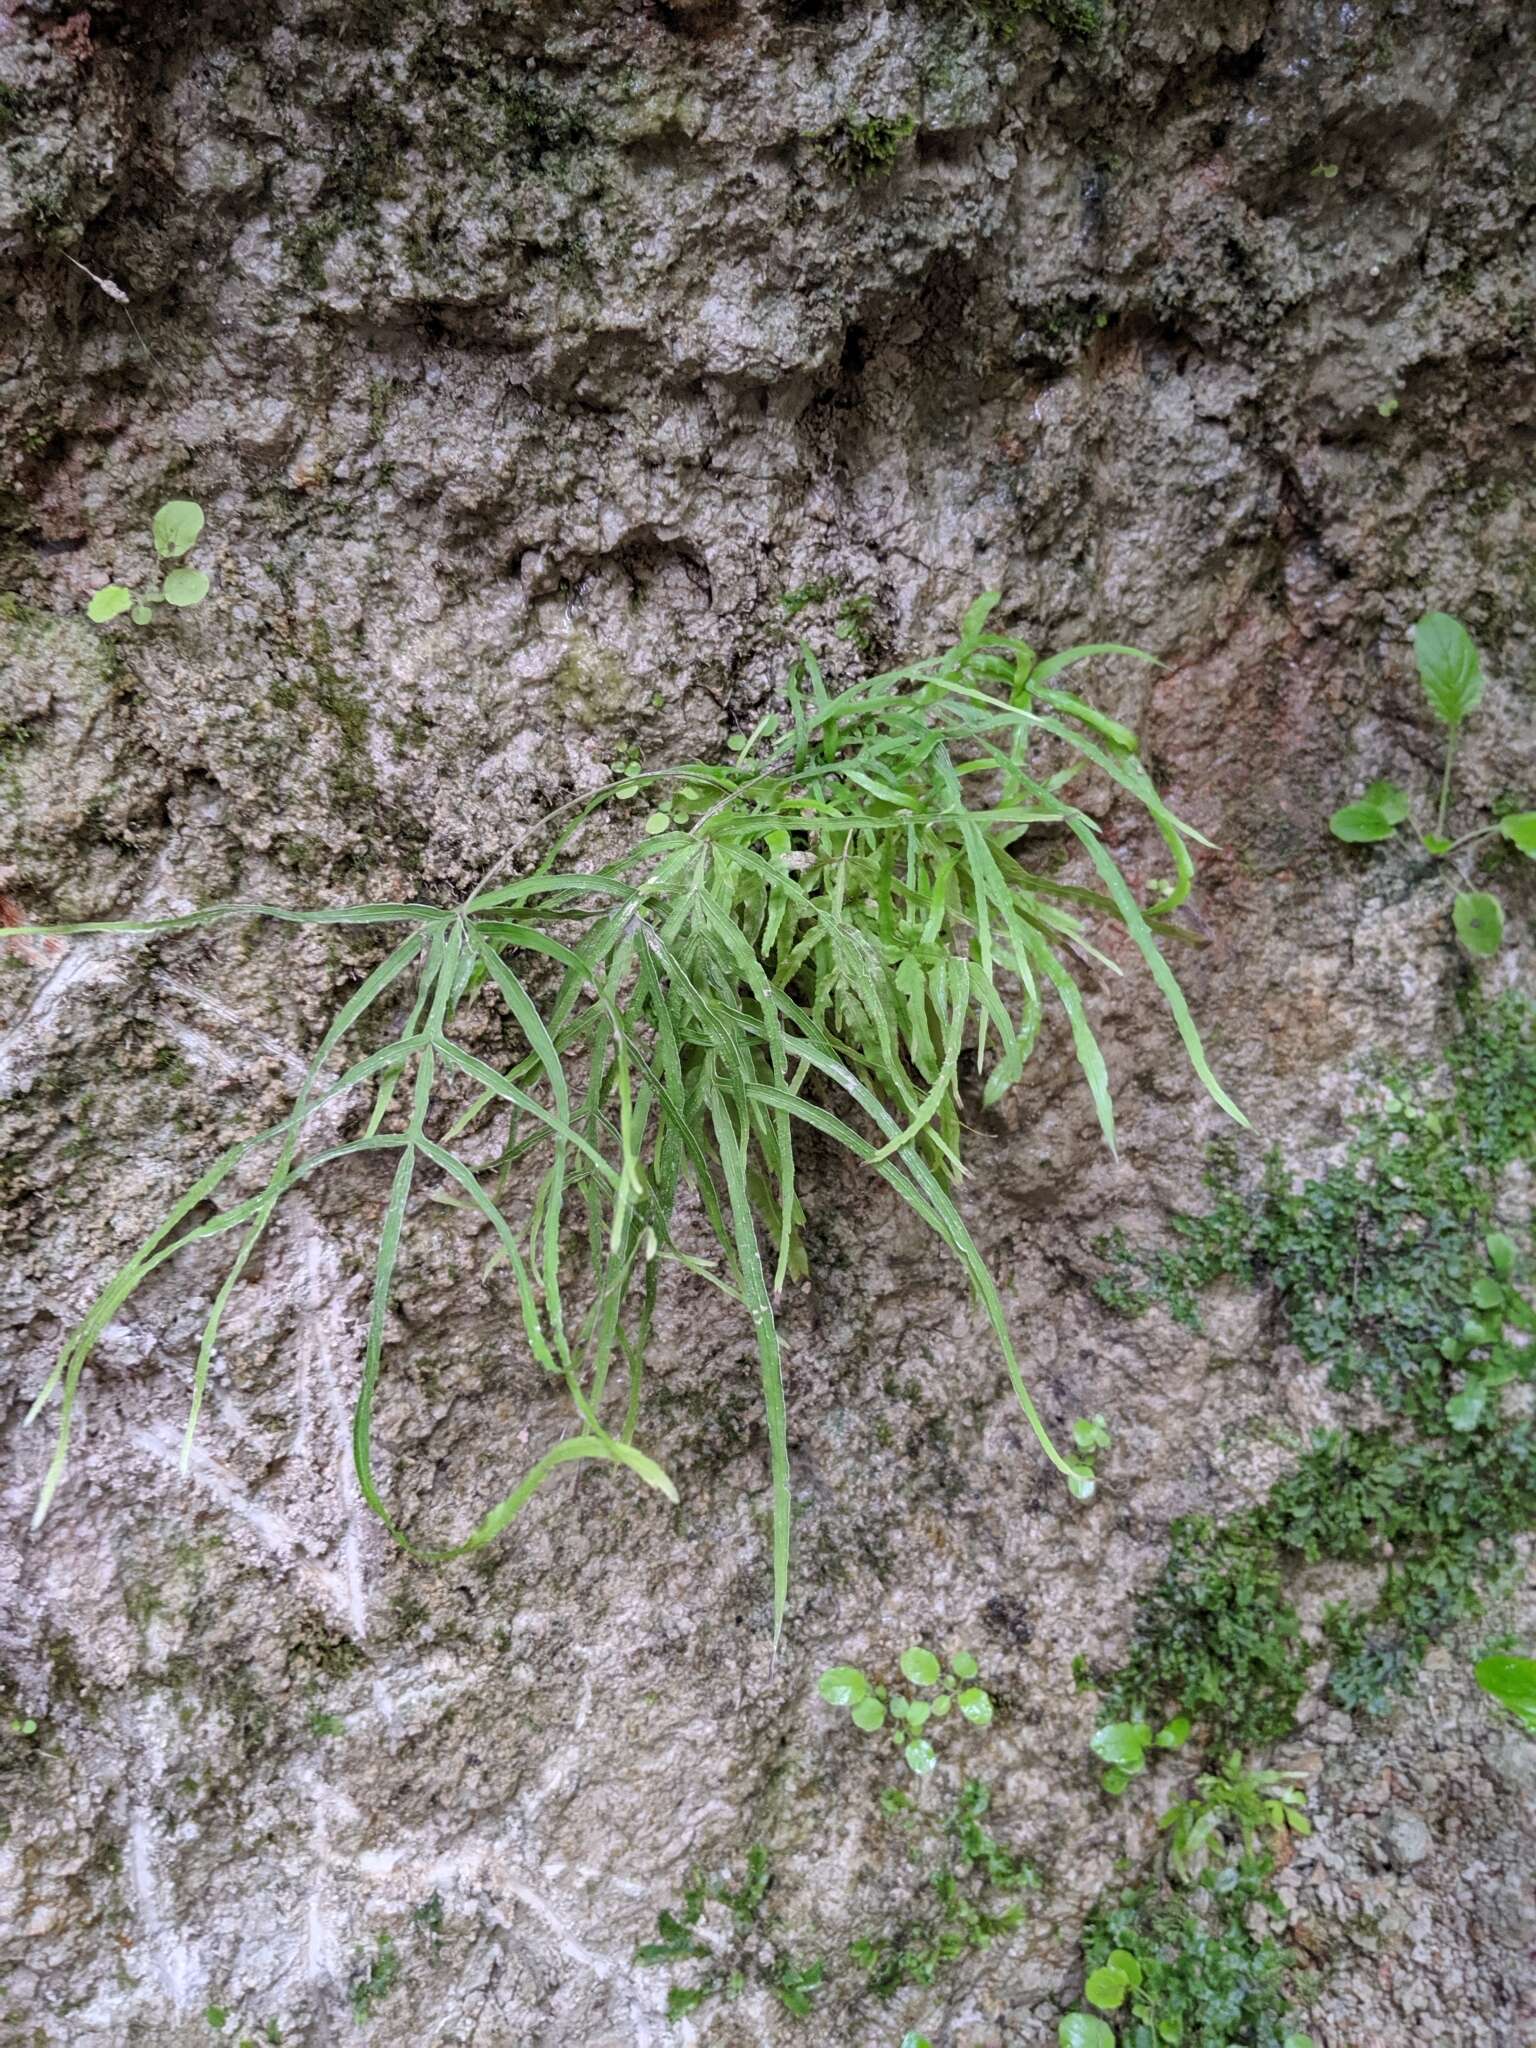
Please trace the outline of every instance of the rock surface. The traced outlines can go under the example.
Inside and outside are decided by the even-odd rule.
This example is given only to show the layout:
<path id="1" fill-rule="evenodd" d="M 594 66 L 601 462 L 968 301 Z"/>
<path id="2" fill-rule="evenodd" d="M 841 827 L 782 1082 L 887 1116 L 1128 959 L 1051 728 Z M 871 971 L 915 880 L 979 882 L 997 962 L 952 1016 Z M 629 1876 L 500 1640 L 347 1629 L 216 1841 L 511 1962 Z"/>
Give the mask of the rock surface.
<path id="1" fill-rule="evenodd" d="M 1365 859 L 1327 839 L 1328 810 L 1377 774 L 1426 790 L 1441 756 L 1413 678 L 1406 628 L 1430 605 L 1468 622 L 1491 681 L 1460 766 L 1469 807 L 1531 784 L 1536 21 L 1521 0 L 1212 0 L 1116 6 L 1087 38 L 1004 0 L 277 0 L 172 8 L 115 0 L 87 10 L 17 4 L 0 23 L 0 417 L 0 907 L 12 921 L 152 916 L 215 900 L 453 899 L 611 763 L 716 749 L 768 702 L 802 633 L 844 673 L 942 640 L 982 587 L 1034 645 L 1131 640 L 1168 665 L 1104 664 L 1092 694 L 1132 725 L 1174 807 L 1210 836 L 1196 906 L 1213 943 L 1179 968 L 1220 1070 L 1264 1141 L 1311 1159 L 1344 1133 L 1359 1058 L 1443 1044 L 1462 977 L 1440 879 L 1406 848 Z M 630 1962 L 696 1863 L 736 1868 L 764 1841 L 795 1953 L 831 1953 L 899 1905 L 912 1883 L 877 1816 L 878 1765 L 814 1699 L 815 1672 L 935 1634 L 977 1649 L 1000 1703 L 986 1753 L 996 1819 L 1048 1878 L 1026 1933 L 893 2006 L 797 2023 L 758 1989 L 689 2023 L 699 2041 L 1048 2042 L 1074 1990 L 1076 1927 L 1153 1810 L 1098 1795 L 1069 1660 L 1119 1642 L 1170 1515 L 1253 1497 L 1329 1404 L 1240 1300 L 1198 1341 L 1159 1318 L 1124 1326 L 1088 1293 L 1098 1232 L 1147 1230 L 1196 1193 L 1211 1111 L 1138 976 L 1095 991 L 1123 1132 L 1109 1160 L 1060 1034 L 978 1134 L 967 1206 L 1052 1419 L 1104 1412 L 1116 1433 L 1098 1502 L 1075 1508 L 1038 1460 L 972 1307 L 917 1225 L 835 1158 L 815 1164 L 811 1285 L 786 1305 L 798 1544 L 785 1650 L 770 1655 L 766 1456 L 748 1331 L 680 1285 L 665 1299 L 652 1373 L 677 1515 L 602 1474 L 548 1489 L 500 1546 L 433 1574 L 396 1553 L 355 1497 L 348 1435 L 382 1187 L 361 1160 L 294 1197 L 234 1302 L 190 1480 L 175 1472 L 185 1393 L 220 1263 L 199 1253 L 157 1276 L 103 1340 L 71 1474 L 42 1533 L 25 1533 L 47 1446 L 18 1423 L 66 1328 L 129 1247 L 228 1137 L 280 1115 L 336 1004 L 378 955 L 368 936 L 235 923 L 175 938 L 14 942 L 0 953 L 0 1379 L 6 1405 L 0 1708 L 37 1732 L 0 1734 L 0 2040 L 177 2048 L 228 2038 L 593 2048 L 667 2041 L 666 1974 Z M 1529 1755 L 1489 1725 L 1458 1654 L 1394 1734 L 1329 1743 L 1318 1884 L 1296 1904 L 1320 1960 L 1319 2044 L 1507 2044 L 1529 1917 Z M 470 1221 L 426 1206 L 401 1274 L 380 1422 L 394 1494 L 412 1525 L 451 1536 L 561 1423 L 522 1352 Z M 143 632 L 85 623 L 88 593 L 147 572 L 152 510 L 177 493 L 205 506 L 209 603 Z M 1106 831 L 1135 878 L 1155 870 L 1137 823 L 1109 812 Z M 1516 874 L 1499 882 L 1522 944 L 1534 893 Z"/>

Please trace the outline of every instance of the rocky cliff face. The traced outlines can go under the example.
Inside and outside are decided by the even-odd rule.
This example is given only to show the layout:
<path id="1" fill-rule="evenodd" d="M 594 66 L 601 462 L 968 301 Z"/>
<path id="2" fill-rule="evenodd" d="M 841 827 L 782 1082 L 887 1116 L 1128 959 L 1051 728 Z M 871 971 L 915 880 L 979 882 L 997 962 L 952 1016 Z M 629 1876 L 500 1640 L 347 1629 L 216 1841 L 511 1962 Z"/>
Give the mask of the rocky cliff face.
<path id="1" fill-rule="evenodd" d="M 1212 942 L 1183 973 L 1222 1073 L 1265 1138 L 1299 1159 L 1335 1140 L 1365 1050 L 1433 1051 L 1462 975 L 1438 891 L 1406 850 L 1369 868 L 1325 837 L 1327 810 L 1377 773 L 1422 785 L 1439 761 L 1411 676 L 1406 627 L 1431 605 L 1469 623 L 1492 678 L 1462 785 L 1480 803 L 1531 781 L 1536 22 L 1519 0 L 1034 6 L 1027 0 L 571 0 L 288 0 L 173 8 L 11 6 L 0 26 L 4 617 L 0 617 L 0 888 L 11 922 L 160 915 L 212 900 L 451 899 L 613 763 L 711 751 L 770 699 L 802 634 L 845 674 L 939 643 L 982 588 L 1035 646 L 1126 639 L 1165 661 L 1095 677 L 1180 811 L 1213 840 L 1196 901 Z M 1036 1461 L 964 1290 L 911 1221 L 832 1158 L 816 1164 L 812 1284 L 785 1311 L 799 1533 L 786 1649 L 769 1656 L 766 1457 L 747 1330 L 674 1285 L 655 1353 L 678 1514 L 602 1475 L 551 1488 L 500 1547 L 436 1574 L 403 1560 L 355 1499 L 347 1434 L 382 1186 L 362 1161 L 297 1196 L 236 1297 L 191 1479 L 175 1474 L 180 1420 L 217 1246 L 158 1276 L 105 1338 L 71 1475 L 43 1532 L 24 1534 L 46 1446 L 8 1426 L 0 1681 L 8 1713 L 1 2037 L 21 2043 L 186 2045 L 229 2038 L 574 2045 L 664 2041 L 665 1974 L 629 1961 L 692 1867 L 772 1844 L 776 1912 L 802 1949 L 832 1952 L 911 1887 L 878 1824 L 876 1769 L 813 1700 L 820 1666 L 930 1633 L 975 1644 L 995 1678 L 994 1809 L 1050 1879 L 1028 1929 L 907 2006 L 798 2023 L 761 1991 L 699 2023 L 704 2041 L 896 2039 L 908 2024 L 962 2048 L 1053 2040 L 1083 1909 L 1151 1820 L 1103 1810 L 1069 1658 L 1118 1639 L 1170 1514 L 1250 1497 L 1278 1456 L 1264 1436 L 1328 1419 L 1327 1395 L 1256 1320 L 1202 1341 L 1156 1320 L 1127 1331 L 1089 1297 L 1092 1238 L 1193 1197 L 1211 1117 L 1135 978 L 1095 997 L 1121 1106 L 1121 1160 L 1104 1156 L 1063 1041 L 981 1130 L 966 1202 L 1052 1416 L 1111 1415 L 1118 1460 L 1098 1503 L 1075 1508 Z M 11 1426 L 95 1286 L 230 1132 L 277 1117 L 337 1001 L 376 957 L 366 938 L 235 924 L 175 939 L 15 942 L 0 958 L 0 1333 Z M 1319 2040 L 1504 2042 L 1509 1959 L 1526 1941 L 1508 1808 L 1529 1767 L 1498 1750 L 1449 1668 L 1387 1762 L 1333 1730 L 1321 1798 L 1340 1814 L 1333 1920 L 1369 1924 L 1382 1961 L 1326 1977 Z M 553 1425 L 468 1218 L 426 1205 L 401 1282 L 381 1424 L 396 1497 L 438 1534 L 460 1529 Z M 88 593 L 147 568 L 149 515 L 173 494 L 205 506 L 209 602 L 152 629 L 87 624 Z M 1438 1828 L 1442 1853 L 1381 1880 L 1369 1842 L 1393 1769 Z M 1533 893 L 1515 876 L 1506 903 L 1518 935 Z M 1134 874 L 1140 829 L 1107 817 Z"/>

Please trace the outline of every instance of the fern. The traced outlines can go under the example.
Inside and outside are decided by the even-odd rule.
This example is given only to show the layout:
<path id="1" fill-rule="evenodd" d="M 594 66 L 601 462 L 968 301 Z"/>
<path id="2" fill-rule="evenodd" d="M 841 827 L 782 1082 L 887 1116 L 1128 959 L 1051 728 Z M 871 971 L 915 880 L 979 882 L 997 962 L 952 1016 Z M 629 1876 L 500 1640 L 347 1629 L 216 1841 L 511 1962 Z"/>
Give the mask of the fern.
<path id="1" fill-rule="evenodd" d="M 189 1245 L 229 1235 L 237 1248 L 207 1320 L 193 1377 L 185 1450 L 189 1452 L 226 1303 L 286 1190 L 336 1160 L 373 1152 L 391 1160 L 353 1436 L 361 1493 L 399 1541 L 419 1557 L 454 1558 L 491 1542 L 558 1466 L 583 1459 L 615 1463 L 675 1501 L 671 1479 L 637 1444 L 660 1262 L 675 1261 L 746 1310 L 756 1341 L 771 1457 L 775 1639 L 787 1604 L 791 1515 L 786 1410 L 774 1297 L 805 1265 L 796 1142 L 806 1129 L 844 1148 L 882 1177 L 958 1258 L 989 1321 L 1017 1398 L 1048 1459 L 1083 1491 L 1090 1475 L 1056 1448 L 1030 1396 L 997 1289 L 953 1198 L 963 1166 L 962 1063 L 972 1058 L 989 1105 L 1020 1080 L 1049 1000 L 1060 1002 L 1107 1142 L 1115 1142 L 1107 1072 L 1078 985 L 1082 961 L 1118 971 L 1090 940 L 1091 917 L 1121 924 L 1162 992 L 1194 1068 L 1218 1104 L 1243 1121 L 1214 1078 L 1160 941 L 1189 938 L 1171 920 L 1191 884 L 1190 831 L 1168 812 L 1136 757 L 1134 736 L 1056 685 L 1066 667 L 1123 646 L 1078 647 L 1041 662 L 1024 644 L 986 631 L 994 596 L 973 606 L 951 651 L 832 693 L 807 649 L 790 673 L 783 712 L 763 719 L 730 760 L 631 776 L 584 803 L 533 870 L 447 909 L 396 903 L 299 912 L 230 903 L 168 920 L 55 927 L 72 933 L 174 931 L 234 916 L 404 927 L 399 943 L 338 1011 L 283 1122 L 227 1151 L 178 1201 L 96 1298 L 33 1404 L 29 1421 L 59 1393 L 56 1443 L 36 1510 L 41 1523 L 65 1468 L 80 1378 L 101 1332 L 151 1271 Z M 511 1282 L 532 1360 L 567 1388 L 574 1424 L 454 1548 L 432 1552 L 409 1539 L 382 1498 L 373 1470 L 372 1421 L 392 1281 L 412 1197 L 434 1179 L 484 1220 Z M 1145 808 L 1168 846 L 1173 875 L 1151 908 L 1138 904 L 1088 814 L 1064 792 L 1094 769 Z M 655 804 L 644 834 L 619 858 L 585 869 L 570 856 L 592 819 L 643 790 Z M 344 1041 L 412 976 L 415 993 L 404 1033 L 328 1078 Z M 500 1069 L 469 1052 L 455 1026 L 471 1004 L 500 1003 L 523 1049 Z M 325 1103 L 366 1088 L 373 1104 L 358 1136 L 306 1153 L 305 1127 Z M 261 1192 L 194 1224 L 238 1164 L 263 1147 L 275 1157 Z M 1077 842 L 1094 880 L 1071 884 L 1024 854 L 1032 831 Z M 681 1198 L 695 1194 L 709 1255 L 679 1242 Z M 514 1166 L 540 1162 L 531 1201 L 516 1202 Z"/>

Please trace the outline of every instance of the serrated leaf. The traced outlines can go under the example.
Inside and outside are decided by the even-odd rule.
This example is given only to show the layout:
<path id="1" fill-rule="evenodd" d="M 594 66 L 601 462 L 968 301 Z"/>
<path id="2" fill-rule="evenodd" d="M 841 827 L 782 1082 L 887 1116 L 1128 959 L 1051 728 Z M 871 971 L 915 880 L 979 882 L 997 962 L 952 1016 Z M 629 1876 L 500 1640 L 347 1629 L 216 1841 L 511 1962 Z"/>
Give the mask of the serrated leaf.
<path id="1" fill-rule="evenodd" d="M 165 575 L 161 594 L 166 602 L 178 608 L 189 608 L 202 602 L 210 587 L 208 576 L 199 570 L 178 567 Z"/>
<path id="2" fill-rule="evenodd" d="M 156 552 L 162 559 L 173 559 L 184 555 L 196 542 L 204 526 L 204 514 L 194 501 L 172 500 L 161 506 L 153 518 L 153 535 Z"/>
<path id="3" fill-rule="evenodd" d="M 1448 613 L 1432 612 L 1422 615 L 1414 630 L 1415 656 L 1425 693 L 1437 715 L 1452 728 L 1458 726 L 1482 698 L 1482 682 L 1478 652 L 1464 626 Z"/>
<path id="4" fill-rule="evenodd" d="M 937 1657 L 923 1647 L 911 1647 L 903 1653 L 900 1660 L 900 1670 L 911 1685 L 928 1686 L 938 1683 L 941 1675 L 941 1669 Z"/>
<path id="5" fill-rule="evenodd" d="M 1499 828 L 1503 837 L 1529 858 L 1536 858 L 1536 810 L 1505 815 L 1499 822 Z"/>
<path id="6" fill-rule="evenodd" d="M 1497 953 L 1502 942 L 1504 926 L 1504 916 L 1501 903 L 1487 892 L 1459 892 L 1453 904 L 1453 922 L 1458 937 L 1469 953 L 1478 958 L 1488 958 Z"/>
<path id="7" fill-rule="evenodd" d="M 134 592 L 124 587 L 110 584 L 98 590 L 92 595 L 87 608 L 87 617 L 94 622 L 104 623 L 120 615 L 131 608 L 135 602 Z"/>
<path id="8" fill-rule="evenodd" d="M 1333 836 L 1347 844 L 1374 843 L 1390 838 L 1396 829 L 1394 821 L 1375 804 L 1362 800 L 1337 809 L 1330 818 L 1329 827 Z"/>
<path id="9" fill-rule="evenodd" d="M 821 1674 L 818 1684 L 819 1695 L 828 1704 L 840 1707 L 853 1707 L 866 1699 L 869 1691 L 868 1681 L 862 1672 L 854 1667 L 843 1666 L 830 1668 Z"/>

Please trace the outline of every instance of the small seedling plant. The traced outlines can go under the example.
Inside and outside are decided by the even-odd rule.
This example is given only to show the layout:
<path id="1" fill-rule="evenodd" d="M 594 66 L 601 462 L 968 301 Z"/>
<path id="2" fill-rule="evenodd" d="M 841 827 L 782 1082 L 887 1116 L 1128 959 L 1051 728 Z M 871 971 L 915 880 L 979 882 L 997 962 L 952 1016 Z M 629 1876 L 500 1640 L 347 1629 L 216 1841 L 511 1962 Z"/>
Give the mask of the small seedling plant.
<path id="1" fill-rule="evenodd" d="M 1160 1818 L 1159 1827 L 1169 1831 L 1169 1864 L 1177 1875 L 1186 1879 L 1197 1878 L 1213 1859 L 1224 1857 L 1234 1836 L 1248 1855 L 1257 1855 L 1265 1831 L 1283 1838 L 1288 1834 L 1308 1835 L 1312 1828 L 1298 1774 L 1246 1766 L 1239 1752 L 1226 1757 L 1218 1771 L 1199 1776 L 1193 1796 L 1172 1806 Z"/>
<path id="2" fill-rule="evenodd" d="M 1143 1774 L 1147 1768 L 1149 1750 L 1178 1750 L 1188 1740 L 1191 1730 L 1190 1719 L 1180 1713 L 1155 1732 L 1153 1726 L 1145 1720 L 1124 1721 L 1107 1724 L 1094 1733 L 1089 1747 L 1106 1767 L 1101 1775 L 1101 1784 L 1113 1797 L 1122 1794 L 1134 1778 Z"/>
<path id="3" fill-rule="evenodd" d="M 1513 810 L 1456 838 L 1447 835 L 1453 764 L 1463 724 L 1482 699 L 1483 681 L 1478 650 L 1463 625 L 1449 614 L 1430 612 L 1420 618 L 1414 630 L 1414 648 L 1419 673 L 1429 705 L 1448 730 L 1444 766 L 1432 830 L 1417 821 L 1411 796 L 1389 781 L 1374 781 L 1360 798 L 1334 812 L 1329 825 L 1334 837 L 1353 845 L 1390 840 L 1405 823 L 1417 833 L 1426 852 L 1448 864 L 1464 885 L 1453 896 L 1452 919 L 1456 935 L 1468 952 L 1478 958 L 1492 957 L 1502 945 L 1505 922 L 1502 902 L 1490 892 L 1475 887 L 1460 857 L 1477 844 L 1497 837 L 1528 858 L 1536 858 L 1536 810 Z"/>
<path id="4" fill-rule="evenodd" d="M 1476 1682 L 1485 1692 L 1518 1721 L 1528 1734 L 1536 1737 L 1536 1658 L 1505 1653 L 1493 1653 L 1480 1659 L 1473 1670 Z"/>
<path id="5" fill-rule="evenodd" d="M 1022 1084 L 1049 998 L 1059 1003 L 1107 1143 L 1115 1143 L 1108 1075 L 1079 984 L 1085 964 L 1120 971 L 1095 942 L 1096 920 L 1119 926 L 1163 995 L 1194 1071 L 1227 1114 L 1245 1121 L 1216 1081 L 1164 948 L 1195 941 L 1174 916 L 1193 883 L 1192 832 L 1167 809 L 1137 757 L 1135 735 L 1060 686 L 1063 670 L 1100 655 L 1152 658 L 1110 642 L 1042 658 L 1021 641 L 989 631 L 990 593 L 947 653 L 832 691 L 807 647 L 788 675 L 783 710 L 765 715 L 724 760 L 623 776 L 574 808 L 530 872 L 450 906 L 405 902 L 307 910 L 225 903 L 167 919 L 38 928 L 26 935 L 175 933 L 253 915 L 301 925 L 392 928 L 404 934 L 334 1014 L 286 1116 L 231 1146 L 175 1202 L 98 1294 L 31 1407 L 36 1418 L 58 1397 L 56 1444 L 37 1502 L 40 1523 L 64 1473 L 82 1374 L 103 1332 L 149 1276 L 180 1251 L 227 1235 L 236 1248 L 209 1310 L 191 1377 L 185 1468 L 230 1301 L 286 1193 L 333 1164 L 362 1160 L 387 1170 L 352 1448 L 360 1491 L 396 1539 L 419 1558 L 455 1558 L 494 1540 L 556 1471 L 579 1460 L 616 1467 L 675 1501 L 673 1480 L 639 1442 L 651 1328 L 664 1266 L 712 1288 L 741 1311 L 755 1341 L 770 1459 L 774 1640 L 787 1600 L 791 1513 L 785 1381 L 774 1302 L 806 1268 L 798 1136 L 810 1131 L 877 1174 L 959 1261 L 991 1330 L 1016 1397 L 1047 1458 L 1069 1480 L 1092 1480 L 1088 1465 L 1059 1451 L 1030 1395 L 1003 1300 L 954 1199 L 964 1167 L 964 1074 L 976 1074 L 984 1108 Z M 533 1363 L 569 1396 L 574 1421 L 455 1545 L 414 1542 L 386 1504 L 375 1473 L 373 1418 L 394 1281 L 409 1220 L 427 1192 L 478 1219 Z M 1072 785 L 1091 775 L 1099 794 L 1129 796 L 1163 840 L 1173 873 L 1140 903 Z M 575 850 L 587 828 L 634 802 L 653 806 L 628 849 L 592 867 Z M 465 1044 L 465 1013 L 496 1005 L 514 1049 L 500 1065 Z M 306 1150 L 311 1119 L 370 1095 L 349 1136 Z M 255 1155 L 274 1161 L 258 1193 L 230 1202 L 229 1178 Z M 1064 849 L 1080 856 L 1081 880 L 1060 868 Z"/>
<path id="6" fill-rule="evenodd" d="M 152 518 L 152 538 L 157 559 L 179 565 L 165 569 L 157 587 L 139 588 L 110 583 L 94 592 L 89 602 L 86 615 L 94 622 L 107 623 L 127 612 L 135 625 L 150 625 L 157 605 L 166 604 L 177 609 L 188 609 L 201 604 L 209 592 L 209 578 L 203 571 L 185 566 L 181 560 L 196 543 L 204 527 L 204 513 L 194 501 L 173 499 L 162 505 Z"/>
<path id="7" fill-rule="evenodd" d="M 847 1709 L 854 1726 L 869 1734 L 884 1733 L 893 1740 L 909 1770 L 919 1777 L 931 1774 L 939 1758 L 934 1739 L 953 1708 L 962 1721 L 983 1729 L 993 1722 L 993 1702 L 978 1682 L 979 1668 L 974 1654 L 962 1649 L 950 1655 L 947 1674 L 934 1652 L 916 1645 L 902 1652 L 899 1668 L 909 1690 L 904 1692 L 869 1680 L 860 1669 L 843 1664 L 824 1671 L 817 1685 L 822 1699 L 831 1706 Z"/>

